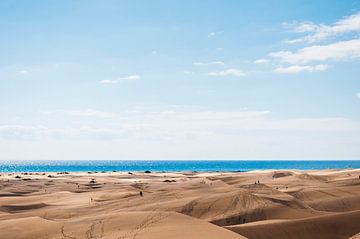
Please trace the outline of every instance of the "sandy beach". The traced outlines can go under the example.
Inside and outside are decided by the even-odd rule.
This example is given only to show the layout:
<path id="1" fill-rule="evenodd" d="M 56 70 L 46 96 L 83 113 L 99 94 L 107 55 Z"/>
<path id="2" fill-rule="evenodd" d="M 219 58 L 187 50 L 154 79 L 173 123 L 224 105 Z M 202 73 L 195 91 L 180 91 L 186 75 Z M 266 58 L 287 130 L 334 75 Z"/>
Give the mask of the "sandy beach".
<path id="1" fill-rule="evenodd" d="M 118 239 L 135 238 L 139 239 L 160 238 L 187 238 L 191 239 L 248 238 L 252 239 L 275 238 L 358 238 L 360 230 L 360 168 L 350 170 L 329 170 L 307 171 L 289 170 L 285 171 L 217 172 L 206 173 L 184 172 L 178 173 L 128 172 L 40 173 L 0 173 L 0 239 L 19 238 L 29 239 L 48 238 L 110 238 Z"/>

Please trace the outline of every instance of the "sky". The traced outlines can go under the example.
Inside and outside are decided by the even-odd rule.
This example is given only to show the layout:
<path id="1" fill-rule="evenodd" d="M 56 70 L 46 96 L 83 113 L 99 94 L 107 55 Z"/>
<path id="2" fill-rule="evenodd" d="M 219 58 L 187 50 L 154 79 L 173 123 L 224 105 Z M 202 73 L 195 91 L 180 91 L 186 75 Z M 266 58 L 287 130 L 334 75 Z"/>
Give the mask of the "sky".
<path id="1" fill-rule="evenodd" d="M 360 159 L 360 2 L 352 0 L 239 1 L 235 0 L 218 1 L 162 0 L 146 1 L 58 0 L 1 0 L 0 8 L 0 160 L 104 160 L 127 159 L 234 159 L 254 160 L 279 159 L 331 160 Z"/>

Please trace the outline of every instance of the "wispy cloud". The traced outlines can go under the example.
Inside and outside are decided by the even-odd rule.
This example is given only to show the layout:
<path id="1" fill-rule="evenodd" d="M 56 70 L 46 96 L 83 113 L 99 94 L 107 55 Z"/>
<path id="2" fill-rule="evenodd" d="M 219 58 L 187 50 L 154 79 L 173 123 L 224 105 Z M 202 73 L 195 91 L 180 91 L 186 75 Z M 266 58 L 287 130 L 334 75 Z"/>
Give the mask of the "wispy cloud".
<path id="1" fill-rule="evenodd" d="M 210 32 L 208 35 L 208 37 L 214 37 L 221 34 L 223 32 L 219 31 L 212 31 L 214 32 Z"/>
<path id="2" fill-rule="evenodd" d="M 292 43 L 302 42 L 311 43 L 318 42 L 322 40 L 328 40 L 332 37 L 348 34 L 346 38 L 336 39 L 333 41 L 326 41 L 331 43 L 314 44 L 306 47 L 301 47 L 296 50 L 285 50 L 268 53 L 269 59 L 273 64 L 282 65 L 274 69 L 273 71 L 279 73 L 317 72 L 327 70 L 329 62 L 344 61 L 356 60 L 360 58 L 360 36 L 352 33 L 360 33 L 360 13 L 356 13 L 356 14 L 346 17 L 330 25 L 320 24 L 316 24 L 312 22 L 292 23 L 284 23 L 285 26 L 290 28 L 295 32 L 305 34 L 303 37 L 288 41 Z M 266 63 L 266 59 L 260 59 L 254 62 L 258 64 Z"/>
<path id="3" fill-rule="evenodd" d="M 315 66 L 309 65 L 293 65 L 285 67 L 279 67 L 274 70 L 274 72 L 281 73 L 291 73 L 306 72 L 310 72 L 323 71 L 327 70 L 329 66 L 327 65 L 320 64 L 318 65 L 313 65 Z"/>
<path id="4" fill-rule="evenodd" d="M 356 97 L 360 99 L 360 92 L 356 94 Z"/>
<path id="5" fill-rule="evenodd" d="M 174 159 L 187 158 L 191 159 L 202 158 L 217 158 L 238 159 L 239 155 L 245 158 L 314 158 L 322 158 L 326 157 L 335 158 L 344 157 L 359 158 L 356 148 L 359 144 L 360 122 L 340 117 L 321 118 L 300 118 L 278 119 L 266 111 L 163 111 L 132 111 L 119 113 L 122 117 L 117 118 L 110 122 L 105 122 L 94 121 L 63 124 L 47 121 L 44 127 L 32 123 L 20 125 L 0 125 L 0 146 L 3 159 L 18 158 L 26 155 L 27 159 L 72 159 L 77 158 L 96 159 L 100 157 L 105 158 L 121 158 Z M 16 154 L 14 148 L 21 148 L 21 155 Z M 355 150 L 349 150 L 348 144 L 354 144 Z M 328 152 L 329 148 L 341 149 L 339 154 L 337 150 Z M 175 156 L 173 152 L 180 152 Z M 344 156 L 344 151 L 349 152 Z M 314 138 L 314 134 L 320 136 Z M 349 135 L 346 139 L 343 135 Z M 306 151 L 302 150 L 306 146 Z"/>
<path id="6" fill-rule="evenodd" d="M 75 127 L 58 128 L 56 127 L 34 126 L 28 125 L 0 125 L 0 140 L 10 140 L 14 141 L 23 140 L 39 141 L 42 142 L 47 139 L 58 140 L 80 139 L 81 140 L 109 140 L 121 137 L 121 133 L 119 129 L 98 127 L 83 126 Z"/>
<path id="7" fill-rule="evenodd" d="M 26 76 L 31 75 L 31 72 L 28 70 L 24 70 L 26 69 L 22 70 L 18 70 L 20 71 L 16 72 L 16 75 L 21 76 Z"/>
<path id="8" fill-rule="evenodd" d="M 258 59 L 253 62 L 256 64 L 265 64 L 269 62 L 269 60 L 267 59 Z"/>
<path id="9" fill-rule="evenodd" d="M 242 71 L 238 69 L 226 69 L 228 70 L 221 71 L 209 72 L 208 75 L 214 77 L 224 77 L 228 76 L 237 77 L 245 76 L 245 73 Z"/>
<path id="10" fill-rule="evenodd" d="M 140 79 L 141 77 L 138 75 L 128 75 L 130 76 L 123 77 L 119 77 L 109 80 L 101 80 L 100 83 L 103 84 L 116 84 L 123 81 L 135 81 Z"/>
<path id="11" fill-rule="evenodd" d="M 194 62 L 193 65 L 199 66 L 214 65 L 224 65 L 226 64 L 222 61 L 214 61 L 210 62 Z"/>
<path id="12" fill-rule="evenodd" d="M 136 112 L 129 114 L 125 117 L 121 118 L 117 124 L 107 125 L 106 127 L 97 125 L 88 126 L 84 125 L 80 126 L 59 127 L 23 125 L 0 125 L 0 140 L 21 140 L 36 139 L 40 140 L 45 138 L 58 139 L 109 140 L 124 139 L 128 140 L 135 139 L 155 139 L 159 141 L 171 139 L 180 139 L 185 138 L 190 134 L 199 136 L 216 135 L 226 138 L 235 131 L 241 131 L 245 132 L 262 130 L 269 131 L 275 130 L 277 133 L 280 130 L 284 132 L 299 131 L 305 132 L 322 131 L 360 131 L 360 122 L 340 117 L 324 118 L 273 119 L 269 117 L 270 112 L 266 110 L 262 111 L 236 111 L 232 112 L 208 111 L 191 112 L 187 111 L 140 112 Z M 241 139 L 245 138 L 239 134 L 235 134 Z M 270 131 L 268 135 L 273 135 Z"/>
<path id="13" fill-rule="evenodd" d="M 334 61 L 355 59 L 356 58 L 360 58 L 360 39 L 353 39 L 355 40 L 341 41 L 326 45 L 316 45 L 303 48 L 295 52 L 287 51 L 281 51 L 270 53 L 269 56 L 275 59 L 277 59 L 283 62 L 292 63 L 290 64 L 305 63 L 315 61 L 321 61 L 334 60 Z"/>
<path id="14" fill-rule="evenodd" d="M 101 80 L 100 83 L 103 84 L 116 84 L 119 82 L 116 80 Z"/>
<path id="15" fill-rule="evenodd" d="M 346 17 L 330 25 L 322 24 L 316 24 L 312 22 L 305 22 L 292 24 L 286 23 L 284 25 L 291 28 L 298 33 L 306 33 L 309 35 L 296 39 L 290 40 L 287 42 L 291 43 L 306 42 L 311 43 L 327 39 L 327 38 L 335 36 L 349 33 L 360 32 L 360 13 L 356 13 L 356 14 Z"/>
<path id="16" fill-rule="evenodd" d="M 68 63 L 55 63 L 51 64 L 40 64 L 28 65 L 16 64 L 6 65 L 0 66 L 0 78 L 4 78 L 11 79 L 14 77 L 18 79 L 26 77 L 34 79 L 47 78 L 52 77 L 56 74 L 57 75 L 63 70 L 69 70 L 74 68 L 76 67 L 72 64 Z"/>
<path id="17" fill-rule="evenodd" d="M 194 71 L 190 71 L 186 70 L 182 72 L 186 75 L 193 75 L 196 73 Z"/>
<path id="18" fill-rule="evenodd" d="M 115 113 L 111 112 L 95 110 L 94 109 L 76 110 L 69 110 L 57 109 L 59 110 L 46 111 L 42 111 L 42 113 L 50 115 L 59 114 L 71 116 L 86 117 L 109 118 L 114 117 L 115 115 Z"/>
<path id="19" fill-rule="evenodd" d="M 16 125 L 0 125 L 0 139 L 11 140 L 25 140 L 38 138 L 40 135 L 41 137 L 44 135 L 44 131 L 46 131 L 46 127 L 42 126 L 36 126 Z"/>

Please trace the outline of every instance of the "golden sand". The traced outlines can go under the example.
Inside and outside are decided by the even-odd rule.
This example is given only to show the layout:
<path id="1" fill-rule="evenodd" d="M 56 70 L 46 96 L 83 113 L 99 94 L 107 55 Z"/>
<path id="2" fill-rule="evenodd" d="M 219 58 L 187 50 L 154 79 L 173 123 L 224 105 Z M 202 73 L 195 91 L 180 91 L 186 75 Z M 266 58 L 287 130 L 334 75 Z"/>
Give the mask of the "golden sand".
<path id="1" fill-rule="evenodd" d="M 185 238 L 192 239 L 273 238 L 349 238 L 360 232 L 360 170 L 292 171 L 266 171 L 227 173 L 129 173 L 120 172 L 90 173 L 55 173 L 11 174 L 3 173 L 0 177 L 0 239 L 79 238 L 128 239 L 170 239 Z"/>

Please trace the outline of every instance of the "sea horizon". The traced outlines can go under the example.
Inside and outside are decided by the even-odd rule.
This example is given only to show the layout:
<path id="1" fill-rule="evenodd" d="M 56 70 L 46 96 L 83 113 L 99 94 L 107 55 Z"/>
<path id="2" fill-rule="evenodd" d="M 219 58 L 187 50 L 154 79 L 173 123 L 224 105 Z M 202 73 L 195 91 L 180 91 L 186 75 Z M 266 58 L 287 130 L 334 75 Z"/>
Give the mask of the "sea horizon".
<path id="1" fill-rule="evenodd" d="M 160 172 L 183 172 L 187 171 L 200 172 L 224 172 L 264 170 L 315 170 L 338 169 L 356 169 L 360 168 L 360 160 L 271 160 L 166 160 L 157 160 L 10 160 L 0 160 L 0 172 L 6 173 L 17 172 L 104 172 L 115 171 L 122 172 L 126 172 L 130 171 L 135 172 L 145 171 Z"/>

